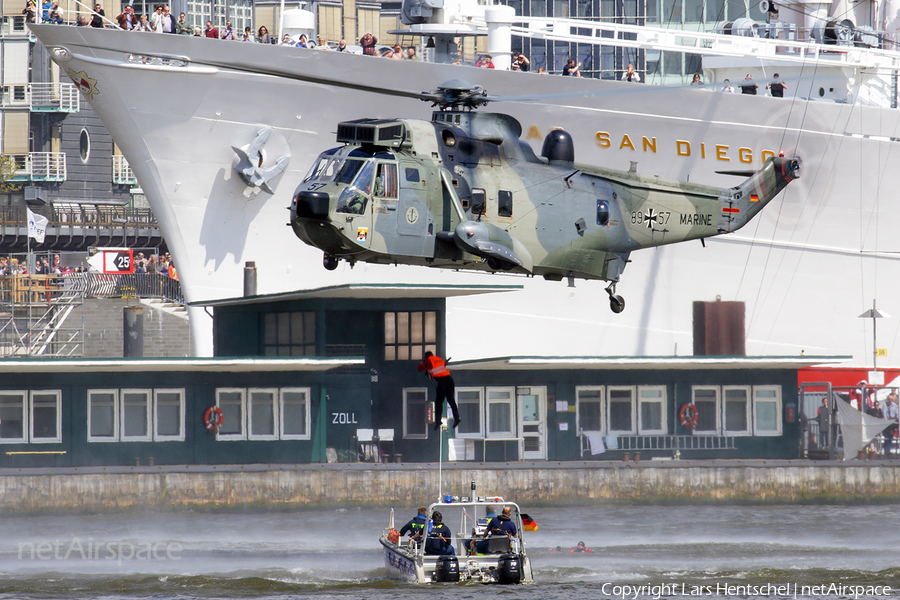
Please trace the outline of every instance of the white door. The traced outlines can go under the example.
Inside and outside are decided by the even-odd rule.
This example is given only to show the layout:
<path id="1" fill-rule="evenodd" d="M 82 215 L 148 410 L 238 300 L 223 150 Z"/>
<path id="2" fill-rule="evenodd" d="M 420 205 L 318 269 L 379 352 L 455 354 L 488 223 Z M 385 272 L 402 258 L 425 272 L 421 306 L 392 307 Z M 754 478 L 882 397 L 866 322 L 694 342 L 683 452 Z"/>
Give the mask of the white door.
<path id="1" fill-rule="evenodd" d="M 517 389 L 520 441 L 520 455 L 523 460 L 546 460 L 547 456 L 546 449 L 546 387 L 519 387 Z"/>

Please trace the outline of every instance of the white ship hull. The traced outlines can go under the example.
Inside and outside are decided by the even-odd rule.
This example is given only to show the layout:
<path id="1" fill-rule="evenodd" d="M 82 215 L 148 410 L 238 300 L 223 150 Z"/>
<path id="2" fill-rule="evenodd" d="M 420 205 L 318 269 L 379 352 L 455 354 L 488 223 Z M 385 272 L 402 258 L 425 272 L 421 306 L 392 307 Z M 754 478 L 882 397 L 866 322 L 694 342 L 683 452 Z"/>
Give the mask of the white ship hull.
<path id="1" fill-rule="evenodd" d="M 36 26 L 33 31 L 46 47 L 66 49 L 59 65 L 82 78 L 89 101 L 126 156 L 154 210 L 173 256 L 189 302 L 241 295 L 243 261 L 256 260 L 261 294 L 349 283 L 523 283 L 522 292 L 448 299 L 448 353 L 458 359 L 497 355 L 650 355 L 691 354 L 693 300 L 738 300 L 746 302 L 747 352 L 756 355 L 853 354 L 856 363 L 865 364 L 872 356 L 871 324 L 857 318 L 876 299 L 885 312 L 900 315 L 896 281 L 900 277 L 897 192 L 900 182 L 900 110 L 631 85 L 622 83 L 496 71 L 176 36 L 156 36 L 87 28 Z M 337 122 L 364 117 L 428 117 L 432 108 L 420 101 L 381 94 L 380 89 L 427 91 L 450 78 L 482 85 L 493 95 L 609 89 L 618 93 L 585 98 L 503 103 L 495 109 L 515 116 L 524 126 L 523 137 L 539 151 L 544 136 L 553 126 L 567 129 L 576 141 L 576 161 L 626 170 L 633 160 L 642 174 L 727 186 L 739 180 L 714 171 L 759 168 L 765 150 L 803 157 L 803 175 L 738 234 L 708 240 L 634 252 L 617 289 L 628 301 L 624 314 L 611 314 L 601 282 L 579 282 L 574 290 L 564 283 L 428 269 L 360 264 L 328 272 L 321 266 L 321 253 L 297 240 L 288 225 L 290 196 L 319 152 L 333 146 Z M 272 182 L 274 194 L 245 195 L 247 188 L 233 169 L 236 148 L 250 144 L 263 124 L 273 129 L 265 148 L 267 162 L 289 153 L 287 171 Z M 192 325 L 200 354 L 210 354 L 210 319 L 201 311 L 192 311 Z M 900 351 L 896 322 L 879 322 L 879 347 Z M 142 57 L 182 56 L 181 67 L 142 63 Z M 478 336 L 454 336 L 464 324 Z"/>

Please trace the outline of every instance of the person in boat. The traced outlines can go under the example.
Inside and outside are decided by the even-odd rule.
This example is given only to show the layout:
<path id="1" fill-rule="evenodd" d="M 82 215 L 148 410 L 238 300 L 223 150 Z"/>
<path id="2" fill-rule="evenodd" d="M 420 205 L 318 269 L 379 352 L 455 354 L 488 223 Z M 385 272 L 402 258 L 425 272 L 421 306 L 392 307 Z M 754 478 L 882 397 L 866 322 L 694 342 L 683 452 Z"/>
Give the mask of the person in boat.
<path id="1" fill-rule="evenodd" d="M 442 513 L 435 511 L 432 514 L 432 524 L 430 532 L 426 540 L 425 551 L 425 555 L 455 555 L 455 550 L 452 545 L 452 532 L 446 525 L 442 523 Z"/>
<path id="2" fill-rule="evenodd" d="M 418 541 L 422 539 L 427 525 L 427 508 L 424 506 L 419 506 L 417 515 L 415 516 L 406 524 L 400 529 L 399 534 L 401 536 L 409 534 L 411 539 Z"/>
<path id="3" fill-rule="evenodd" d="M 726 78 L 723 83 L 725 83 L 720 91 L 726 93 L 734 93 L 734 89 L 730 82 L 730 80 Z"/>
<path id="4" fill-rule="evenodd" d="M 567 76 L 582 77 L 580 70 L 581 65 L 580 61 L 577 65 L 574 59 L 568 59 L 567 64 L 564 66 L 562 75 Z"/>
<path id="5" fill-rule="evenodd" d="M 256 42 L 266 44 L 270 44 L 272 43 L 270 34 L 265 26 L 261 26 L 258 30 L 257 39 L 256 37 Z"/>
<path id="6" fill-rule="evenodd" d="M 694 73 L 692 81 L 690 85 L 694 87 L 705 87 L 705 85 L 702 81 L 701 77 L 699 73 Z"/>
<path id="7" fill-rule="evenodd" d="M 470 549 L 476 553 L 481 554 L 488 552 L 490 538 L 504 536 L 511 539 L 517 538 L 517 528 L 511 517 L 511 506 L 505 506 L 502 510 L 500 515 L 492 518 L 488 524 L 485 539 L 475 541 L 470 545 Z"/>
<path id="8" fill-rule="evenodd" d="M 424 359 L 417 367 L 417 371 L 427 371 L 428 375 L 434 380 L 437 388 L 435 403 L 435 430 L 440 428 L 444 402 L 446 398 L 455 418 L 453 426 L 455 429 L 461 422 L 459 410 L 455 400 L 455 383 L 444 360 L 429 351 L 425 351 Z"/>

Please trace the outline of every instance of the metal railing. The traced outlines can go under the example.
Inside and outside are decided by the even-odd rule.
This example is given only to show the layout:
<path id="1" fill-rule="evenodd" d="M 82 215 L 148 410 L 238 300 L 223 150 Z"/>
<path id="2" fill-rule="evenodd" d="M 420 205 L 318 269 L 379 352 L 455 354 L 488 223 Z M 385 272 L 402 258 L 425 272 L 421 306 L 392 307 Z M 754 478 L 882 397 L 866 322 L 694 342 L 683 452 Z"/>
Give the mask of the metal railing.
<path id="1" fill-rule="evenodd" d="M 63 182 L 66 178 L 66 157 L 65 153 L 45 152 L 36 152 L 27 154 L 14 154 L 10 155 L 16 163 L 17 169 L 10 181 L 15 182 L 40 181 Z"/>
<path id="2" fill-rule="evenodd" d="M 10 85 L 4 86 L 3 93 L 0 97 L 0 108 L 26 108 L 35 112 L 78 112 L 80 108 L 80 98 L 77 88 L 71 83 L 56 82 L 58 83 L 34 83 Z"/>
<path id="3" fill-rule="evenodd" d="M 609 450 L 630 451 L 661 451 L 670 452 L 677 455 L 681 450 L 736 450 L 734 436 L 677 435 L 621 435 L 616 437 L 615 447 L 608 448 Z M 591 437 L 583 432 L 579 434 L 581 444 L 581 455 L 583 456 L 591 450 L 589 441 Z"/>
<path id="4" fill-rule="evenodd" d="M 80 225 L 116 228 L 154 227 L 158 227 L 158 223 L 152 210 L 148 208 L 137 208 L 117 206 L 71 203 L 56 203 L 33 208 L 33 213 L 48 217 L 48 227 L 65 227 L 73 225 Z M 18 206 L 0 206 L 0 225 L 26 227 L 26 212 L 24 207 Z"/>
<path id="5" fill-rule="evenodd" d="M 112 167 L 113 171 L 112 180 L 115 185 L 138 185 L 137 179 L 126 158 L 122 155 L 112 155 Z"/>

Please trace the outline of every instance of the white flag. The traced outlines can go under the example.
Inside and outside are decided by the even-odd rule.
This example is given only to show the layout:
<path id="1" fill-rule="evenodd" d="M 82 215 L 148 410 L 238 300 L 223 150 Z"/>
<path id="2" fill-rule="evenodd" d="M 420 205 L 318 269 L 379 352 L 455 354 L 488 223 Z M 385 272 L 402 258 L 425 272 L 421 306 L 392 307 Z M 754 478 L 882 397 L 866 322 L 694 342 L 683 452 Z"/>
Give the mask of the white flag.
<path id="1" fill-rule="evenodd" d="M 28 220 L 28 236 L 35 239 L 39 243 L 43 243 L 44 241 L 48 219 L 43 216 L 34 214 L 31 210 L 26 207 Z"/>

